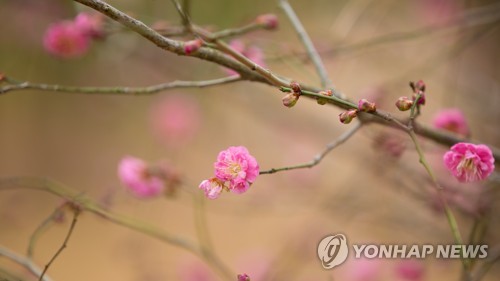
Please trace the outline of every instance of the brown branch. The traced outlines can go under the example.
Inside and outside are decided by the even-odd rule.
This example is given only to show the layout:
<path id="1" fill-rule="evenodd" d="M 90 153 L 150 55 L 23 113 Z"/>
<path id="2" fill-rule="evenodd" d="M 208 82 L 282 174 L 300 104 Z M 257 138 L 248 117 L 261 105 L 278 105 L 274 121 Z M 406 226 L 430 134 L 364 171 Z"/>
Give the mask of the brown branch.
<path id="1" fill-rule="evenodd" d="M 0 245 L 0 256 L 3 256 L 16 263 L 27 269 L 30 272 L 36 276 L 40 276 L 44 277 L 40 280 L 47 281 L 53 281 L 53 279 L 46 275 L 44 276 L 41 275 L 42 271 L 37 265 L 35 265 L 31 259 L 24 257 Z"/>
<path id="2" fill-rule="evenodd" d="M 167 38 L 163 36 L 150 27 L 146 25 L 142 22 L 129 16 L 110 5 L 100 0 L 73 0 L 102 13 L 107 16 L 134 31 L 156 45 L 160 48 L 174 53 L 185 57 L 184 46 L 183 42 Z M 229 58 L 220 52 L 211 48 L 203 47 L 188 56 L 216 63 L 225 67 L 232 69 L 240 74 L 240 75 L 244 80 L 268 83 L 266 79 L 234 60 Z"/>
<path id="3" fill-rule="evenodd" d="M 8 77 L 4 77 L 4 81 L 9 84 L 0 88 L 0 94 L 13 91 L 33 89 L 43 91 L 75 93 L 92 94 L 112 94 L 135 95 L 149 95 L 170 89 L 185 88 L 201 88 L 225 84 L 231 83 L 242 80 L 241 77 L 235 76 L 230 76 L 211 80 L 193 81 L 182 81 L 178 80 L 145 87 L 80 87 L 51 84 L 34 83 L 26 81 L 18 81 Z"/>
<path id="4" fill-rule="evenodd" d="M 352 127 L 347 131 L 336 139 L 327 145 L 323 151 L 315 156 L 312 161 L 302 164 L 297 165 L 278 168 L 273 168 L 269 170 L 262 171 L 258 174 L 273 174 L 282 171 L 294 170 L 295 169 L 311 168 L 319 164 L 328 153 L 346 141 L 351 137 L 361 128 L 362 124 L 363 123 L 359 122 Z"/>
<path id="5" fill-rule="evenodd" d="M 76 206 L 74 209 L 73 207 L 73 219 L 67 234 L 62 244 L 59 249 L 58 249 L 54 255 L 46 265 L 39 278 L 39 281 L 43 281 L 43 277 L 50 266 L 60 254 L 67 246 L 68 241 L 72 234 L 75 226 L 77 222 L 77 219 L 79 215 L 80 211 Z"/>

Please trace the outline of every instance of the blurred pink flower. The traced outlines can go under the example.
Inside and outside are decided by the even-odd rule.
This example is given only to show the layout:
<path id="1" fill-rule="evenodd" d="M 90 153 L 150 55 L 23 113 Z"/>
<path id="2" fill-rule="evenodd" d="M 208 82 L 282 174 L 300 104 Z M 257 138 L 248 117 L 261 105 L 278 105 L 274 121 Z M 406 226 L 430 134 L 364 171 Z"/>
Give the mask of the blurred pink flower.
<path id="1" fill-rule="evenodd" d="M 422 262 L 415 260 L 402 260 L 396 265 L 395 272 L 396 270 L 396 275 L 404 280 L 413 281 L 417 281 L 422 280 L 422 279 L 424 275 L 424 267 L 422 263 Z"/>
<path id="2" fill-rule="evenodd" d="M 211 270 L 203 263 L 197 260 L 185 260 L 179 265 L 178 270 L 178 279 L 176 280 L 183 281 L 213 281 L 217 280 Z"/>
<path id="3" fill-rule="evenodd" d="M 82 12 L 77 15 L 74 20 L 74 24 L 84 35 L 94 39 L 102 39 L 105 35 L 103 27 L 104 23 L 104 19 L 102 14 L 95 13 L 91 14 Z"/>
<path id="4" fill-rule="evenodd" d="M 243 54 L 246 57 L 252 61 L 260 66 L 265 67 L 264 59 L 264 55 L 261 48 L 255 46 L 251 46 L 247 47 L 241 40 L 237 39 L 233 40 L 229 43 L 230 47 L 239 53 Z M 224 68 L 224 70 L 229 76 L 239 75 L 238 73 L 233 70 L 228 68 Z"/>
<path id="5" fill-rule="evenodd" d="M 440 25 L 444 24 L 454 17 L 459 12 L 460 6 L 459 1 L 453 0 L 417 0 L 414 2 L 418 5 L 417 10 L 420 13 L 419 18 L 427 24 Z"/>
<path id="6" fill-rule="evenodd" d="M 205 194 L 206 197 L 210 199 L 214 199 L 218 198 L 223 189 L 225 188 L 224 184 L 225 183 L 220 180 L 216 178 L 210 178 L 212 179 L 205 180 L 200 183 L 199 188 L 203 190 L 204 190 Z"/>
<path id="7" fill-rule="evenodd" d="M 381 265 L 378 259 L 354 258 L 350 257 L 347 261 L 346 265 L 344 269 L 344 276 L 343 280 L 356 281 L 368 281 L 379 280 L 381 273 Z"/>
<path id="8" fill-rule="evenodd" d="M 390 133 L 383 132 L 376 136 L 374 140 L 373 147 L 375 150 L 393 158 L 399 158 L 403 154 L 406 149 L 406 143 L 404 138 L 399 135 Z"/>
<path id="9" fill-rule="evenodd" d="M 255 158 L 251 155 L 245 147 L 241 146 L 234 146 L 220 152 L 214 165 L 215 169 L 215 176 L 222 181 L 229 181 L 229 189 L 235 193 L 244 193 L 259 175 L 259 166 Z"/>
<path id="10" fill-rule="evenodd" d="M 491 150 L 485 145 L 481 144 L 477 145 L 470 143 L 457 143 L 447 152 L 444 155 L 443 159 L 446 167 L 460 182 L 474 182 L 482 180 L 488 177 L 494 171 L 494 159 Z"/>
<path id="11" fill-rule="evenodd" d="M 163 178 L 159 175 L 153 174 L 148 170 L 148 165 L 140 159 L 126 155 L 120 162 L 118 168 L 118 176 L 122 183 L 138 198 L 148 198 L 157 196 L 161 194 L 165 187 Z"/>
<path id="12" fill-rule="evenodd" d="M 198 104 L 194 99 L 184 95 L 168 95 L 157 103 L 153 105 L 151 112 L 151 123 L 154 133 L 169 146 L 177 147 L 191 140 L 195 136 L 199 129 L 201 121 L 201 116 Z"/>
<path id="13" fill-rule="evenodd" d="M 454 108 L 452 109 L 446 109 L 439 112 L 435 115 L 433 122 L 434 127 L 452 132 L 459 134 L 463 136 L 469 136 L 469 127 L 465 118 L 461 110 Z"/>
<path id="14" fill-rule="evenodd" d="M 63 58 L 73 58 L 80 57 L 88 51 L 90 42 L 89 37 L 84 34 L 72 21 L 64 21 L 59 23 L 53 24 L 48 28 L 44 36 L 43 41 L 44 48 L 52 55 Z"/>

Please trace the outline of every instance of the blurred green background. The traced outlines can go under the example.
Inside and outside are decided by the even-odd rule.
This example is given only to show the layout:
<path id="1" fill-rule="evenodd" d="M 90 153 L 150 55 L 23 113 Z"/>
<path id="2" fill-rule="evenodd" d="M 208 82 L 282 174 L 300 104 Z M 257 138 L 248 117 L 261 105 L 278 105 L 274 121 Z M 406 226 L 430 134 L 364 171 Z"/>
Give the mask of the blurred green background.
<path id="1" fill-rule="evenodd" d="M 339 109 L 303 99 L 291 110 L 281 104 L 282 93 L 268 86 L 246 82 L 205 89 L 174 90 L 151 96 L 90 95 L 28 91 L 11 92 L 0 96 L 0 176 L 40 176 L 52 178 L 101 202 L 105 200 L 112 210 L 151 222 L 168 231 L 195 240 L 192 199 L 185 193 L 169 199 L 138 200 L 124 190 L 116 175 L 117 164 L 124 155 L 132 155 L 153 162 L 167 160 L 180 170 L 196 190 L 197 183 L 213 174 L 212 165 L 220 151 L 232 145 L 244 145 L 255 156 L 262 170 L 306 162 L 349 127 L 338 122 Z M 444 216 L 436 209 L 423 171 L 408 139 L 397 134 L 408 148 L 401 158 L 393 159 L 373 143 L 381 134 L 394 133 L 376 125 L 370 125 L 326 157 L 321 164 L 311 169 L 260 176 L 248 192 L 242 195 L 224 194 L 219 199 L 206 202 L 210 232 L 217 252 L 225 263 L 236 272 L 267 271 L 267 280 L 355 280 L 346 266 L 330 271 L 323 270 L 316 256 L 316 245 L 326 234 L 342 232 L 353 242 L 396 243 L 452 243 L 452 237 Z M 500 111 L 499 8 L 495 1 L 398 1 L 392 0 L 308 1 L 290 0 L 322 56 L 335 86 L 354 100 L 368 96 L 378 99 L 378 106 L 399 115 L 393 105 L 398 97 L 411 94 L 407 82 L 422 79 L 427 83 L 427 102 L 419 122 L 430 124 L 435 113 L 444 108 L 457 107 L 463 110 L 471 128 L 473 140 L 500 147 L 499 129 Z M 51 23 L 70 18 L 87 9 L 70 1 L 0 0 L 0 71 L 13 78 L 35 82 L 83 86 L 144 86 L 175 80 L 199 80 L 223 77 L 225 73 L 219 66 L 195 59 L 169 54 L 130 32 L 120 32 L 94 44 L 88 54 L 79 59 L 61 60 L 48 55 L 42 47 L 42 35 Z M 91 214 L 83 213 L 68 246 L 47 273 L 56 280 L 182 280 L 179 271 L 194 270 L 199 260 L 186 252 L 110 223 Z M 215 30 L 244 25 L 260 14 L 276 13 L 281 21 L 278 31 L 260 31 L 243 36 L 242 41 L 263 48 L 267 67 L 278 73 L 309 84 L 319 85 L 318 79 L 293 29 L 275 1 L 253 0 L 192 0 L 192 20 Z M 23 254 L 31 233 L 62 201 L 52 195 L 33 191 L 12 190 L 0 192 L 0 244 Z M 151 128 L 151 108 L 169 95 L 191 96 L 199 108 L 201 126 L 194 137 L 173 146 L 156 137 Z M 109 1 L 109 3 L 149 25 L 161 19 L 175 25 L 180 20 L 169 0 Z M 62 242 L 68 228 L 69 221 L 48 229 L 36 246 L 34 262 L 44 266 Z M 425 280 L 458 280 L 460 265 L 458 261 L 424 260 Z M 481 202 L 487 196 L 487 214 L 495 214 L 498 196 L 495 187 L 485 186 L 470 196 L 468 186 L 457 185 L 464 198 Z M 465 234 L 481 206 L 453 206 Z M 370 280 L 399 280 L 393 269 L 397 261 L 381 261 L 380 271 Z M 448 148 L 422 141 L 433 166 L 440 167 L 440 155 Z M 499 239 L 498 216 L 490 215 L 486 241 L 494 245 Z M 0 267 L 32 280 L 28 272 L 0 257 Z M 498 280 L 498 267 L 492 270 L 488 280 Z M 477 16 L 470 11 L 484 11 Z"/>

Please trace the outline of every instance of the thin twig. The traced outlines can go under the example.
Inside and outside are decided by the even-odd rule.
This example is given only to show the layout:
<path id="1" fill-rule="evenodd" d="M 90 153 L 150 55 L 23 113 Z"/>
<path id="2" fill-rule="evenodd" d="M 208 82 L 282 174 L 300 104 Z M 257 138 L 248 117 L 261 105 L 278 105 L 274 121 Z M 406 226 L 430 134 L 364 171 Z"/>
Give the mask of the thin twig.
<path id="1" fill-rule="evenodd" d="M 80 211 L 78 208 L 73 208 L 73 219 L 67 234 L 63 242 L 63 243 L 50 260 L 46 265 L 39 278 L 39 281 L 42 281 L 44 275 L 50 266 L 60 254 L 67 246 L 67 244 L 69 240 L 77 222 L 77 219 L 79 215 Z"/>
<path id="2" fill-rule="evenodd" d="M 0 245 L 0 256 L 3 256 L 16 263 L 22 266 L 37 277 L 42 276 L 42 272 L 41 268 L 34 264 L 32 260 L 26 257 L 24 257 Z M 53 279 L 46 275 L 40 280 L 45 281 L 53 281 Z"/>
<path id="3" fill-rule="evenodd" d="M 45 91 L 75 93 L 92 94 L 111 94 L 134 95 L 149 95 L 170 89 L 183 88 L 200 88 L 213 86 L 231 83 L 242 80 L 241 77 L 235 76 L 230 76 L 221 78 L 209 80 L 195 81 L 180 81 L 180 80 L 144 87 L 80 87 L 49 84 L 34 83 L 26 81 L 19 81 L 6 77 L 3 80 L 9 84 L 0 88 L 0 94 L 11 91 L 32 89 Z"/>
<path id="4" fill-rule="evenodd" d="M 185 250 L 199 257 L 204 260 L 218 272 L 224 272 L 222 276 L 229 276 L 234 277 L 233 273 L 228 271 L 226 267 L 221 260 L 214 256 L 210 256 L 211 260 L 203 254 L 198 246 L 182 237 L 173 235 L 165 232 L 159 229 L 155 226 L 139 220 L 134 219 L 108 211 L 90 198 L 84 195 L 79 194 L 52 180 L 41 178 L 17 178 L 0 178 L 0 191 L 12 189 L 30 189 L 39 190 L 51 193 L 77 205 L 83 210 L 93 213 L 113 223 L 143 234 L 175 247 Z"/>
<path id="5" fill-rule="evenodd" d="M 336 139 L 327 145 L 323 151 L 315 156 L 312 161 L 302 164 L 297 165 L 278 168 L 273 168 L 269 170 L 262 171 L 258 174 L 273 174 L 277 172 L 297 169 L 310 168 L 315 166 L 319 164 L 326 155 L 331 151 L 346 141 L 358 131 L 362 127 L 362 123 L 358 122 L 347 131 L 340 136 Z"/>
<path id="6" fill-rule="evenodd" d="M 293 9 L 287 0 L 280 0 L 280 6 L 287 16 L 298 35 L 304 46 L 310 58 L 313 63 L 320 78 L 322 88 L 334 88 L 333 83 L 329 77 L 325 67 L 313 43 L 298 17 Z M 345 96 L 341 96 L 340 94 L 335 91 L 334 95 L 335 94 L 340 98 L 345 99 Z"/>
<path id="7" fill-rule="evenodd" d="M 63 205 L 58 207 L 44 220 L 42 222 L 34 231 L 30 237 L 29 243 L 27 251 L 27 257 L 31 259 L 33 258 L 34 247 L 36 242 L 41 234 L 49 227 L 51 223 L 53 223 L 56 217 L 62 212 L 62 208 L 66 206 L 66 204 Z"/>

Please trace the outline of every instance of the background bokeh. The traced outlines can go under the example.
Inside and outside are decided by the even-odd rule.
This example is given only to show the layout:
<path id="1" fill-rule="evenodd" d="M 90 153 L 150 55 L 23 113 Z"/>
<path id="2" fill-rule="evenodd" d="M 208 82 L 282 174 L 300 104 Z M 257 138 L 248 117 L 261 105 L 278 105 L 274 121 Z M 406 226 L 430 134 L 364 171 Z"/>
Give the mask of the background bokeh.
<path id="1" fill-rule="evenodd" d="M 291 110 L 281 104 L 282 93 L 268 86 L 255 83 L 243 82 L 203 89 L 174 90 L 151 96 L 92 95 L 26 91 L 12 92 L 0 96 L 0 176 L 46 176 L 108 205 L 111 210 L 150 222 L 169 232 L 194 240 L 193 204 L 189 193 L 181 191 L 174 198 L 138 200 L 123 188 L 116 175 L 117 164 L 124 155 L 132 155 L 154 163 L 165 160 L 180 170 L 190 183 L 186 189 L 194 191 L 200 181 L 211 176 L 217 153 L 231 145 L 245 145 L 264 169 L 306 162 L 349 127 L 338 122 L 339 109 L 303 99 Z M 311 169 L 260 176 L 247 193 L 240 195 L 226 193 L 216 200 L 206 202 L 209 230 L 217 253 L 234 272 L 262 273 L 262 280 L 403 280 L 397 273 L 398 260 L 380 260 L 374 264 L 352 261 L 332 271 L 323 270 L 316 256 L 316 244 L 327 234 L 343 232 L 352 243 L 453 243 L 451 234 L 409 140 L 404 136 L 376 125 L 370 125 L 327 156 L 321 164 Z M 427 83 L 427 103 L 419 122 L 430 124 L 435 113 L 444 108 L 457 107 L 463 111 L 471 128 L 473 140 L 500 147 L 499 129 L 500 111 L 499 8 L 495 1 L 451 0 L 429 1 L 363 0 L 341 1 L 313 0 L 308 1 L 290 0 L 316 45 L 337 88 L 354 100 L 368 96 L 377 100 L 379 106 L 399 116 L 393 105 L 397 97 L 411 94 L 407 82 L 422 79 Z M 94 45 L 88 54 L 79 59 L 61 60 L 47 54 L 42 47 L 42 35 L 52 22 L 74 17 L 83 7 L 70 1 L 0 0 L 0 71 L 19 80 L 81 86 L 145 86 L 168 81 L 213 79 L 226 75 L 221 67 L 203 61 L 169 54 L 130 32 L 119 32 Z M 84 213 L 80 218 L 67 248 L 50 268 L 48 274 L 56 280 L 219 280 L 190 276 L 196 272 L 203 276 L 203 262 L 189 253 L 109 222 L 90 213 Z M 318 79 L 294 31 L 275 1 L 255 0 L 192 0 L 192 18 L 196 23 L 218 29 L 244 25 L 262 13 L 277 13 L 281 27 L 275 32 L 259 31 L 240 38 L 246 43 L 262 48 L 267 66 L 277 73 L 318 86 Z M 57 197 L 36 191 L 10 190 L 0 192 L 0 245 L 24 254 L 31 233 L 62 201 Z M 499 241 L 498 195 L 492 183 L 479 186 L 459 185 L 451 179 L 448 184 L 459 194 L 454 207 L 465 235 L 476 217 L 486 214 L 490 226 L 484 240 L 493 245 Z M 156 132 L 151 120 L 156 105 L 179 98 L 192 106 L 187 125 L 195 128 L 174 141 Z M 179 19 L 170 1 L 149 0 L 145 1 L 108 1 L 113 5 L 149 24 L 163 19 L 175 25 Z M 49 229 L 37 243 L 34 262 L 44 265 L 62 243 L 69 224 L 68 220 Z M 459 261 L 426 259 L 421 262 L 424 272 L 423 280 L 459 280 Z M 423 139 L 426 153 L 444 181 L 448 176 L 441 166 L 440 156 L 447 148 Z M 375 141 L 388 135 L 408 147 L 401 157 L 393 157 Z M 23 269 L 0 256 L 0 267 L 29 280 L 34 279 Z M 490 272 L 488 280 L 497 280 L 500 273 L 498 266 Z M 447 19 L 465 14 L 469 16 L 450 23 Z M 486 14 L 471 16 L 471 12 L 485 8 Z"/>

